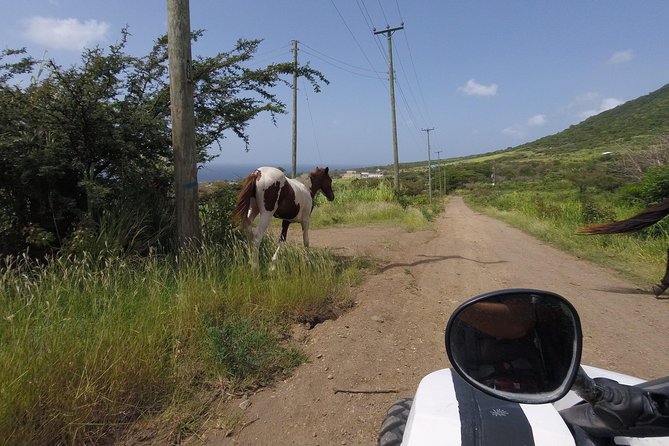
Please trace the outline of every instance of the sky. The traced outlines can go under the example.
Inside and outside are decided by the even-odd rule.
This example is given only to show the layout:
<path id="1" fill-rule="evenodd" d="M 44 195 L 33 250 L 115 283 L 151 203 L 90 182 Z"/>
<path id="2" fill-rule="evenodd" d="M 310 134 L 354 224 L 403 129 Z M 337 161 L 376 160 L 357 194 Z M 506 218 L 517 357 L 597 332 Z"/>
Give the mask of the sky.
<path id="1" fill-rule="evenodd" d="M 522 144 L 565 129 L 593 115 L 649 93 L 669 82 L 669 0 L 574 0 L 254 0 L 238 1 L 190 0 L 191 29 L 205 29 L 204 37 L 193 46 L 193 56 L 207 56 L 232 49 L 238 38 L 264 39 L 250 67 L 292 61 L 291 41 L 298 40 L 298 60 L 322 72 L 330 82 L 317 94 L 303 78 L 298 81 L 298 164 L 325 166 L 368 166 L 394 163 L 388 67 L 388 39 L 377 31 L 403 26 L 392 34 L 399 163 L 486 153 Z M 126 51 L 137 56 L 146 55 L 157 37 L 166 32 L 167 12 L 165 0 L 0 0 L 0 42 L 3 48 L 26 48 L 33 57 L 48 56 L 64 67 L 79 63 L 82 47 L 106 47 L 119 41 L 121 28 L 128 26 L 131 37 Z M 290 165 L 292 157 L 292 117 L 289 113 L 272 122 L 269 115 L 260 115 L 249 125 L 250 150 L 231 133 L 212 153 L 219 156 L 213 164 Z M 291 111 L 293 94 L 288 86 L 278 85 L 274 91 Z"/>

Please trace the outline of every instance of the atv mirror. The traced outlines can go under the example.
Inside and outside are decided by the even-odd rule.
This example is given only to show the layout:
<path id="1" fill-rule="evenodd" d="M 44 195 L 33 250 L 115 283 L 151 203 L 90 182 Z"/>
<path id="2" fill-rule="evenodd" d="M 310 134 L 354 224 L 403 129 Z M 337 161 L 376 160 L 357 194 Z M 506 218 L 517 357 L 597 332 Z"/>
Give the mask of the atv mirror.
<path id="1" fill-rule="evenodd" d="M 490 293 L 476 297 L 459 306 L 450 318 L 446 330 L 446 346 L 449 359 L 455 370 L 472 386 L 496 397 L 516 402 L 540 404 L 558 400 L 568 392 L 573 383 L 580 364 L 582 337 L 579 317 L 573 306 L 565 298 L 550 292 L 526 289 L 509 289 Z"/>

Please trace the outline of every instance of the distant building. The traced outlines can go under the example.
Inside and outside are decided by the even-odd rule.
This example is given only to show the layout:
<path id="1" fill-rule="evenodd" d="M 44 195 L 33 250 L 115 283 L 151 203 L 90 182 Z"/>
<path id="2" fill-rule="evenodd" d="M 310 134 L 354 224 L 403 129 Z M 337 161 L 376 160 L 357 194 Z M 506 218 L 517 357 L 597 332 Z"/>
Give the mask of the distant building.
<path id="1" fill-rule="evenodd" d="M 384 178 L 384 173 L 381 169 L 377 169 L 375 172 L 371 172 L 363 171 L 359 172 L 355 170 L 348 170 L 343 174 L 341 176 L 342 179 L 355 179 L 378 178 Z"/>
<path id="2" fill-rule="evenodd" d="M 348 170 L 340 177 L 343 179 L 352 179 L 361 178 L 361 174 L 354 170 Z"/>
<path id="3" fill-rule="evenodd" d="M 361 172 L 361 177 L 364 178 L 382 178 L 384 177 L 384 173 L 379 169 L 376 170 L 376 171 L 372 173 L 368 172 Z"/>

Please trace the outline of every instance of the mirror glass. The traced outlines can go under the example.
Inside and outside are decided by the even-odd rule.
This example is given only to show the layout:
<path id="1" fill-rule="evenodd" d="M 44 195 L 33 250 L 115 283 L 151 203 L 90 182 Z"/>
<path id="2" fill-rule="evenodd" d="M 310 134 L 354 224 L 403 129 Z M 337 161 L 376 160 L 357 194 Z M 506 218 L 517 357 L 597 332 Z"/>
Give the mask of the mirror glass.
<path id="1" fill-rule="evenodd" d="M 446 332 L 446 342 L 449 358 L 456 371 L 472 385 L 492 395 L 514 401 L 528 403 L 542 403 L 554 401 L 564 396 L 571 386 L 580 362 L 581 346 L 581 329 L 577 313 L 570 303 L 557 294 L 533 290 L 506 290 L 477 297 L 462 305 L 451 315 Z"/>

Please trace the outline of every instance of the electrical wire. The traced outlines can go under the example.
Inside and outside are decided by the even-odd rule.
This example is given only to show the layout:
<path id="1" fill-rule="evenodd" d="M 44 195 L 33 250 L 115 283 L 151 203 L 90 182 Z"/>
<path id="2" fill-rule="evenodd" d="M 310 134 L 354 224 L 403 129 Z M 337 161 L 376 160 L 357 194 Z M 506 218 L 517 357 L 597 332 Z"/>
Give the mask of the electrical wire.
<path id="1" fill-rule="evenodd" d="M 308 113 L 310 118 L 313 135 L 314 140 L 314 144 L 316 148 L 316 151 L 318 156 L 319 164 L 323 165 L 323 159 L 321 154 L 317 136 L 316 129 L 313 118 L 313 115 L 310 106 L 309 97 L 307 91 L 308 89 L 303 87 L 301 90 L 305 93 L 304 94 L 307 106 Z M 300 80 L 300 83 L 304 84 L 304 81 Z"/>
<path id="2" fill-rule="evenodd" d="M 376 73 L 379 80 L 383 80 L 378 74 L 366 53 L 360 44 L 358 40 L 341 13 L 335 4 L 334 0 L 330 0 L 338 15 L 345 26 L 349 32 L 351 36 L 360 50 L 370 66 L 371 69 Z"/>

